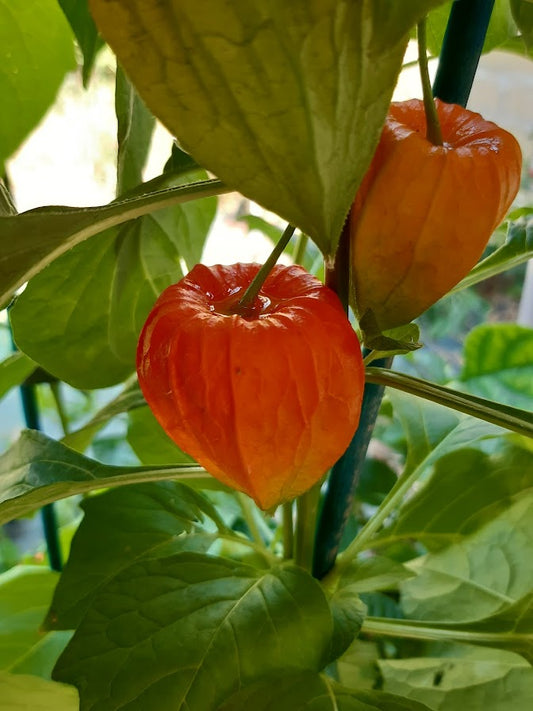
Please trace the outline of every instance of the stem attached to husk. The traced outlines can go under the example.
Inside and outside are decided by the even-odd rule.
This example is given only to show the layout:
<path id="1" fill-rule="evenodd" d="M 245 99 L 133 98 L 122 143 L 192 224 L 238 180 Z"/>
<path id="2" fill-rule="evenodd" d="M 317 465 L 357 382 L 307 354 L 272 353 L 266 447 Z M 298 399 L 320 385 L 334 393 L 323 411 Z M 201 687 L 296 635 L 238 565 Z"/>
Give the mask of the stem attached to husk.
<path id="1" fill-rule="evenodd" d="M 431 86 L 427 55 L 426 24 L 426 17 L 417 24 L 418 58 L 422 87 L 427 129 L 426 138 L 433 144 L 439 146 L 443 145 L 443 140 L 441 128 Z"/>

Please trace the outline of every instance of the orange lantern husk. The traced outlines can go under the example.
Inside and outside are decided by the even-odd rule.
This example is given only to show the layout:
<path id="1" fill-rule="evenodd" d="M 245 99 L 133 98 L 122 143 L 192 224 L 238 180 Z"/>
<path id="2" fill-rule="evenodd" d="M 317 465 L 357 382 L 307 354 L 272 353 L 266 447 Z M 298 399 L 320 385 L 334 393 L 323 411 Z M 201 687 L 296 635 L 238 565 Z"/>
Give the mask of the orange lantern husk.
<path id="1" fill-rule="evenodd" d="M 253 305 L 243 314 L 234 313 L 238 302 L 260 267 L 256 264 L 237 264 L 229 266 L 196 266 L 183 280 L 167 288 L 157 301 L 142 330 L 137 351 L 137 367 L 140 386 L 151 409 L 168 435 L 220 482 L 249 495 L 265 510 L 298 496 L 315 484 L 344 452 L 358 424 L 362 398 L 364 371 L 359 343 L 336 294 L 299 266 L 277 266 L 271 271 Z"/>
<path id="2" fill-rule="evenodd" d="M 478 261 L 492 233 L 502 221 L 519 189 L 521 172 L 521 152 L 517 141 L 511 134 L 463 107 L 435 100 L 443 136 L 443 146 L 433 145 L 426 137 L 426 119 L 422 100 L 411 100 L 392 104 L 373 161 L 356 197 L 350 216 L 352 267 L 356 312 L 362 324 L 372 313 L 374 322 L 383 331 L 409 323 L 454 287 Z"/>

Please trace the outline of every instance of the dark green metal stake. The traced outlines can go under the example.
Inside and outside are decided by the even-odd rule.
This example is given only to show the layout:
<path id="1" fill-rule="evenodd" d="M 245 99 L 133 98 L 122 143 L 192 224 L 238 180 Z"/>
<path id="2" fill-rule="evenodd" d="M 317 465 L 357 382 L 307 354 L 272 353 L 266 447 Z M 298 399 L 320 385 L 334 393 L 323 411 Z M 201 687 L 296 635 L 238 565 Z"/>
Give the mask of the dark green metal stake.
<path id="1" fill-rule="evenodd" d="M 62 561 L 55 510 L 53 504 L 47 504 L 41 510 L 41 515 L 49 561 L 50 566 L 52 570 L 59 571 L 62 569 Z M 26 424 L 29 429 L 40 430 L 40 421 L 35 392 L 33 385 L 23 384 L 20 389 L 23 410 Z"/>

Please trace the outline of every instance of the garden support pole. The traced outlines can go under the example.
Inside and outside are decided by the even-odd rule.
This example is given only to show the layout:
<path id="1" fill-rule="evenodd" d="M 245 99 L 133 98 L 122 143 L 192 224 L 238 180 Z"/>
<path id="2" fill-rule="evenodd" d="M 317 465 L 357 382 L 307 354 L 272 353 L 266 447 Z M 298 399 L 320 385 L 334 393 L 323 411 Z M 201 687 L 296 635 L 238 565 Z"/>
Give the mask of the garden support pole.
<path id="1" fill-rule="evenodd" d="M 383 396 L 383 388 L 368 383 L 365 387 L 360 424 L 348 449 L 333 468 L 329 478 L 317 528 L 313 573 L 318 579 L 324 577 L 334 565 L 345 526 L 350 514 L 355 489 L 363 467 L 367 450 Z M 479 61 L 495 0 L 456 0 L 452 7 L 447 26 L 433 90 L 434 95 L 446 102 L 466 105 Z M 375 366 L 388 367 L 388 363 L 376 361 Z M 338 271 L 342 273 L 342 264 Z"/>

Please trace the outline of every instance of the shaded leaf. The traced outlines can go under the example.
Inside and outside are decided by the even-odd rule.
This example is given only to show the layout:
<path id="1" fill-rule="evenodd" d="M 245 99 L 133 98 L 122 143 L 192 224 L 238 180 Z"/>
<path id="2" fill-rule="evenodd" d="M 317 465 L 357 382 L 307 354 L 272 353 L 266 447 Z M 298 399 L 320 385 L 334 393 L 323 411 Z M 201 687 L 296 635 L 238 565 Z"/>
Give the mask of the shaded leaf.
<path id="1" fill-rule="evenodd" d="M 472 535 L 440 552 L 427 555 L 410 562 L 407 566 L 418 575 L 405 581 L 401 585 L 402 607 L 407 617 L 427 621 L 468 622 L 487 618 L 516 603 L 533 589 L 533 569 L 528 564 L 533 553 L 533 495 L 523 496 L 511 507 Z"/>
<path id="2" fill-rule="evenodd" d="M 341 572 L 340 585 L 348 588 L 352 591 L 358 593 L 371 592 L 379 590 L 388 590 L 396 588 L 400 582 L 416 575 L 404 565 L 384 556 L 373 556 L 365 559 L 354 561 Z"/>
<path id="3" fill-rule="evenodd" d="M 65 646 L 70 635 L 62 633 L 53 633 L 47 634 L 40 629 L 41 623 L 52 596 L 53 591 L 58 579 L 58 574 L 39 566 L 21 566 L 12 568 L 0 576 L 0 670 L 22 673 L 30 673 L 49 678 L 55 661 Z"/>
<path id="4" fill-rule="evenodd" d="M 21 384 L 36 368 L 36 364 L 27 356 L 21 352 L 17 352 L 7 357 L 4 361 L 0 362 L 0 399 L 13 388 Z"/>
<path id="5" fill-rule="evenodd" d="M 264 679 L 244 689 L 236 694 L 220 707 L 219 711 L 241 711 L 246 708 L 256 711 L 294 711 L 299 708 L 308 711 L 428 711 L 428 707 L 417 702 L 382 692 L 347 688 L 322 675 L 308 673 L 278 676 Z"/>
<path id="6" fill-rule="evenodd" d="M 455 645 L 447 656 L 378 661 L 384 681 L 384 690 L 423 702 L 435 711 L 456 711 L 460 708 L 467 708 L 471 711 L 498 711 L 507 708 L 517 711 L 529 711 L 533 692 L 533 669 L 521 656 L 505 651 Z"/>
<path id="7" fill-rule="evenodd" d="M 94 63 L 98 51 L 104 44 L 98 32 L 88 8 L 87 0 L 58 0 L 61 7 L 66 16 L 75 35 L 83 55 L 83 69 L 82 73 L 84 86 L 88 85 L 89 79 Z"/>
<path id="8" fill-rule="evenodd" d="M 65 685 L 43 680 L 37 677 L 21 674 L 11 674 L 0 671 L 0 698 L 2 698 L 2 711 L 49 711 L 53 709 L 57 711 L 79 711 L 78 695 L 75 689 Z"/>
<path id="9" fill-rule="evenodd" d="M 229 560 L 187 553 L 168 558 L 143 561 L 132 566 L 113 579 L 95 599 L 54 671 L 55 678 L 74 683 L 80 690 L 82 711 L 91 709 L 156 708 L 160 711 L 173 711 L 177 708 L 187 708 L 191 711 L 214 711 L 227 696 L 259 675 L 282 672 L 285 668 L 317 670 L 322 666 L 330 644 L 332 623 L 328 605 L 319 584 L 301 569 L 289 566 L 261 572 Z"/>
<path id="10" fill-rule="evenodd" d="M 80 505 L 85 515 L 72 541 L 70 556 L 59 581 L 45 623 L 49 629 L 73 629 L 78 626 L 94 597 L 113 577 L 139 559 L 167 556 L 187 548 L 191 534 L 197 531 L 216 530 L 216 525 L 222 525 L 214 508 L 207 499 L 186 486 L 175 482 L 158 482 L 135 485 L 88 498 Z M 203 542 L 206 549 L 213 543 L 213 537 L 206 537 Z M 209 527 L 207 519 L 212 519 Z"/>
<path id="11" fill-rule="evenodd" d="M 461 384 L 475 395 L 516 406 L 533 412 L 533 329 L 513 324 L 485 324 L 476 327 L 466 337 L 464 347 L 464 364 L 461 376 Z"/>
<path id="12" fill-rule="evenodd" d="M 191 457 L 178 448 L 165 432 L 149 408 L 145 406 L 129 412 L 127 438 L 128 442 L 143 465 L 167 465 L 180 463 L 194 463 Z"/>
<path id="13" fill-rule="evenodd" d="M 378 681 L 378 670 L 377 663 L 379 656 L 379 650 L 376 642 L 368 642 L 357 638 L 349 648 L 336 662 L 334 666 L 334 676 L 339 683 L 347 687 L 354 689 L 374 689 Z"/>
<path id="14" fill-rule="evenodd" d="M 511 506 L 533 489 L 533 453 L 521 448 L 502 447 L 491 455 L 475 448 L 471 442 L 468 446 L 449 453 L 436 462 L 430 477 L 402 506 L 395 520 L 381 532 L 373 544 L 381 547 L 407 539 L 418 539 L 431 551 L 436 551 L 463 540 Z"/>
<path id="15" fill-rule="evenodd" d="M 443 0 L 409 0 L 400 6 L 393 0 L 375 0 L 353 3 L 336 0 L 291 1 L 242 0 L 221 6 L 217 0 L 205 0 L 200 7 L 196 2 L 132 2 L 128 0 L 91 0 L 95 20 L 147 104 L 197 161 L 244 195 L 274 211 L 309 235 L 328 256 L 333 254 L 349 207 L 375 148 L 401 64 L 411 27 L 426 11 Z"/>
<path id="16" fill-rule="evenodd" d="M 108 403 L 94 414 L 90 420 L 78 429 L 69 433 L 61 440 L 63 444 L 82 453 L 90 444 L 96 433 L 110 421 L 114 417 L 125 412 L 145 406 L 145 401 L 136 378 L 135 378 L 126 383 L 124 388 L 112 401 Z"/>
<path id="17" fill-rule="evenodd" d="M 122 195 L 142 183 L 142 174 L 150 148 L 152 135 L 155 127 L 155 118 L 147 109 L 123 71 L 119 64 L 116 73 L 115 96 L 115 109 L 118 127 L 117 132 L 118 145 L 117 166 L 117 194 Z"/>
<path id="18" fill-rule="evenodd" d="M 0 95 L 2 99 L 2 110 L 0 114 L 0 166 L 4 163 L 41 119 L 53 101 L 66 73 L 75 67 L 73 41 L 69 26 L 55 0 L 45 0 L 29 3 L 24 0 L 0 0 Z"/>
<path id="19" fill-rule="evenodd" d="M 38 432 L 27 429 L 17 442 L 0 457 L 0 523 L 28 514 L 35 509 L 58 499 L 99 489 L 130 484 L 168 479 L 181 480 L 197 488 L 222 488 L 220 484 L 206 473 L 201 467 L 182 465 L 156 468 L 144 467 L 122 467 L 105 465 L 81 455 Z"/>
<path id="20" fill-rule="evenodd" d="M 58 206 L 39 208 L 16 215 L 0 216 L 0 309 L 7 305 L 16 289 L 36 275 L 46 266 L 81 242 L 107 229 L 167 207 L 176 205 L 196 199 L 217 195 L 229 191 L 217 180 L 209 180 L 183 186 L 172 187 L 172 175 L 163 175 L 139 187 L 135 195 L 118 200 L 104 206 L 81 208 Z"/>
<path id="21" fill-rule="evenodd" d="M 129 376 L 134 369 L 138 335 L 151 308 L 162 290 L 184 276 L 181 266 L 183 259 L 190 266 L 199 261 L 204 242 L 216 210 L 216 202 L 211 199 L 174 206 L 110 230 L 80 244 L 56 260 L 32 279 L 11 310 L 11 320 L 15 342 L 21 349 L 40 363 L 48 372 L 78 388 L 96 388 L 114 385 Z"/>

